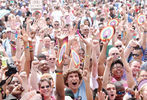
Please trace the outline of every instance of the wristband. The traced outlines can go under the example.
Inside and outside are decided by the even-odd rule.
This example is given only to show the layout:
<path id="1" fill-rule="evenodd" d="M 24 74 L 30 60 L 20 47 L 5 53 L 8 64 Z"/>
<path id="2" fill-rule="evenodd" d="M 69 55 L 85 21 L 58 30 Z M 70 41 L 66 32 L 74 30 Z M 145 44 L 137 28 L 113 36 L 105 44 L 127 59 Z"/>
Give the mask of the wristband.
<path id="1" fill-rule="evenodd" d="M 32 46 L 26 46 L 26 49 L 30 48 L 31 49 L 34 47 Z"/>
<path id="2" fill-rule="evenodd" d="M 63 73 L 63 71 L 59 70 L 55 70 L 55 73 Z"/>
<path id="3" fill-rule="evenodd" d="M 2 87 L 0 87 L 0 93 L 4 92 L 3 91 Z"/>
<path id="4" fill-rule="evenodd" d="M 30 46 L 26 46 L 26 49 L 30 48 L 28 47 Z"/>
<path id="5" fill-rule="evenodd" d="M 62 75 L 62 73 L 56 73 L 56 75 Z"/>

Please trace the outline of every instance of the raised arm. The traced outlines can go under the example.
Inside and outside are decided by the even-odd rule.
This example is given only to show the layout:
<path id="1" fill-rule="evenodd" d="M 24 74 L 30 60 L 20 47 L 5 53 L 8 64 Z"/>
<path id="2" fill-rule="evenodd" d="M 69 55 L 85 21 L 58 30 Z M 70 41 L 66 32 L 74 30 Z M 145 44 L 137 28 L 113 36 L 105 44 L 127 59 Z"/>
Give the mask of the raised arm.
<path id="1" fill-rule="evenodd" d="M 124 54 L 124 50 L 122 48 L 121 53 L 121 58 L 126 72 L 127 80 L 128 86 L 129 88 L 133 88 L 134 85 L 135 87 L 135 80 L 134 82 L 132 71 L 126 59 Z"/>
<path id="2" fill-rule="evenodd" d="M 143 27 L 143 33 L 141 38 L 140 45 L 144 48 L 142 49 L 146 49 L 146 45 L 147 33 L 147 21 Z"/>
<path id="3" fill-rule="evenodd" d="M 62 65 L 63 60 L 60 65 L 58 62 L 58 59 L 56 65 L 57 66 L 56 73 L 56 86 L 57 98 L 55 99 L 60 100 L 64 100 L 65 99 L 64 86 L 65 88 L 64 84 L 63 71 L 63 63 Z"/>
<path id="4" fill-rule="evenodd" d="M 22 29 L 22 35 L 23 33 L 22 39 L 24 42 L 24 48 L 25 58 L 25 62 L 24 71 L 26 72 L 27 76 L 28 77 L 29 77 L 30 69 L 30 48 L 28 42 L 28 35 L 25 30 L 26 29 Z"/>
<path id="5" fill-rule="evenodd" d="M 106 53 L 108 44 L 109 41 L 105 41 L 107 42 L 104 42 L 103 47 L 98 60 L 98 67 L 97 71 L 98 69 L 98 74 L 99 76 L 103 76 L 104 71 L 105 69 L 104 70 L 104 65 L 106 57 Z"/>
<path id="6" fill-rule="evenodd" d="M 81 37 L 83 41 L 86 45 L 86 52 L 84 64 L 84 72 L 86 73 L 84 77 L 83 75 L 84 83 L 85 81 L 86 92 L 87 100 L 92 100 L 93 98 L 92 94 L 92 90 L 90 88 L 90 67 L 89 69 L 90 65 L 91 49 L 91 41 L 89 41 Z"/>
<path id="7" fill-rule="evenodd" d="M 124 53 L 125 51 L 124 55 L 125 53 L 125 58 L 127 59 L 132 51 L 133 51 L 133 47 L 136 47 L 137 46 L 137 42 L 132 39 L 128 44 L 126 47 Z"/>
<path id="8" fill-rule="evenodd" d="M 113 61 L 113 56 L 111 56 L 107 58 L 106 66 L 103 77 L 103 82 L 102 86 L 105 90 L 107 85 L 109 82 L 109 80 L 110 76 L 109 78 L 110 72 L 110 68 Z"/>

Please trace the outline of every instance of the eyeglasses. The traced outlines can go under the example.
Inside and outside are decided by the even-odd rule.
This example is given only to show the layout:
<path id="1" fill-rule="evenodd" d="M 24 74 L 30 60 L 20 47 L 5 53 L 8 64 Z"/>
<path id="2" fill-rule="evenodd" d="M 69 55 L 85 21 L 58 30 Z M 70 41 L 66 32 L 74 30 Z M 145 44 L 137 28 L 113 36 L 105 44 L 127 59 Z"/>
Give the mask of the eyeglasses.
<path id="1" fill-rule="evenodd" d="M 132 54 L 133 58 L 134 56 L 138 57 L 140 55 L 138 54 Z"/>
<path id="2" fill-rule="evenodd" d="M 121 48 L 123 46 L 121 45 L 117 45 L 116 48 Z"/>
<path id="3" fill-rule="evenodd" d="M 121 95 L 125 94 L 125 91 L 117 91 L 118 96 L 119 95 Z"/>
<path id="4" fill-rule="evenodd" d="M 55 58 L 49 58 L 49 60 L 55 60 Z"/>
<path id="5" fill-rule="evenodd" d="M 46 86 L 41 86 L 42 89 L 48 88 L 47 89 L 51 86 L 48 85 Z"/>

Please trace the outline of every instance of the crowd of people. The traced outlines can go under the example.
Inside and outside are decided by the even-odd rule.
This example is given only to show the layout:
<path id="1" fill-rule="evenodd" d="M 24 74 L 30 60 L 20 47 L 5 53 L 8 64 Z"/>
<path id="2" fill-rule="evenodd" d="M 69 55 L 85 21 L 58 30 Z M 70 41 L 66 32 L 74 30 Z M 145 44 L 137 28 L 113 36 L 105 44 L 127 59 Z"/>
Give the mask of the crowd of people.
<path id="1" fill-rule="evenodd" d="M 0 100 L 147 100 L 147 0 L 42 0 L 43 4 L 42 9 L 34 11 L 30 9 L 30 0 L 0 0 Z M 114 32 L 112 39 L 105 36 L 103 40 L 101 36 L 103 28 L 107 27 L 109 22 L 114 19 L 118 20 L 118 24 L 112 25 Z M 140 24 L 137 17 L 141 15 L 145 16 L 144 21 Z M 8 13 L 2 16 L 1 11 L 6 10 Z M 63 48 L 63 44 L 66 44 L 65 51 L 60 49 Z M 72 55 L 72 51 L 75 51 L 76 57 Z M 78 65 L 75 60 L 79 60 Z M 62 50 L 63 55 L 60 54 Z"/>

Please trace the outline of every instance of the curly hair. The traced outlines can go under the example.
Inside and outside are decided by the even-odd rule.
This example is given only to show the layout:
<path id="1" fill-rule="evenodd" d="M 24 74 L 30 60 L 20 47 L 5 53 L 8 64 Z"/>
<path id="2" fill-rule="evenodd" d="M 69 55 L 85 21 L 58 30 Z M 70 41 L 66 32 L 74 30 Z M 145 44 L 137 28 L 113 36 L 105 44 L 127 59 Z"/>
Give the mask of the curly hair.
<path id="1" fill-rule="evenodd" d="M 68 79 L 68 75 L 72 73 L 78 73 L 79 79 L 81 83 L 82 77 L 82 73 L 78 70 L 80 69 L 74 68 L 69 68 L 64 74 L 64 83 L 68 88 L 68 83 L 66 83 L 67 79 Z"/>

